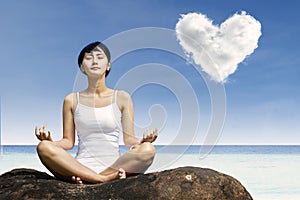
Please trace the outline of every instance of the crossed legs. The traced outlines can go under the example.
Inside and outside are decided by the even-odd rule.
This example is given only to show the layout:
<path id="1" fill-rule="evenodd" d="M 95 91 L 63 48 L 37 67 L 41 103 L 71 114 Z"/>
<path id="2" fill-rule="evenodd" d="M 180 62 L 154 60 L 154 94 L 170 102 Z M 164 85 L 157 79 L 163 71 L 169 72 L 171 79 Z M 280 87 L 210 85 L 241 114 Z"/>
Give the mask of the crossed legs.
<path id="1" fill-rule="evenodd" d="M 99 173 L 97 173 L 87 167 L 83 165 L 79 162 L 72 156 L 62 148 L 57 146 L 52 142 L 44 140 L 39 143 L 37 147 L 37 152 L 39 156 L 42 163 L 56 176 L 70 181 L 72 176 L 79 177 L 83 181 L 91 183 L 97 183 L 106 182 L 114 179 L 125 178 L 125 173 L 128 175 L 145 172 L 151 164 L 154 158 L 155 153 L 155 149 L 151 143 L 147 142 L 137 145 L 117 159 L 114 164 L 110 167 Z M 125 169 L 120 171 L 120 168 Z"/>
<path id="2" fill-rule="evenodd" d="M 155 155 L 156 150 L 152 144 L 148 142 L 144 142 L 144 143 L 136 145 L 131 149 L 116 160 L 111 166 L 100 173 L 102 175 L 108 175 L 121 168 L 125 170 L 127 176 L 143 173 L 147 170 L 152 163 Z"/>

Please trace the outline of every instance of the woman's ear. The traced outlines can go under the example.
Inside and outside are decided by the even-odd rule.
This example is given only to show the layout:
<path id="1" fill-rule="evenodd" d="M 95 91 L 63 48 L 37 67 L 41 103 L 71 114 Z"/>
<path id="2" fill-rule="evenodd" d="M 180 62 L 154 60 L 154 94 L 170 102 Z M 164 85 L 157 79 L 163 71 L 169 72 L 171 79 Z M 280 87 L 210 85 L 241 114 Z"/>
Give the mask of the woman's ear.
<path id="1" fill-rule="evenodd" d="M 109 62 L 106 68 L 107 71 L 109 71 L 111 66 L 111 63 Z"/>
<path id="2" fill-rule="evenodd" d="M 80 69 L 82 73 L 86 74 L 86 73 L 82 65 L 80 65 Z"/>

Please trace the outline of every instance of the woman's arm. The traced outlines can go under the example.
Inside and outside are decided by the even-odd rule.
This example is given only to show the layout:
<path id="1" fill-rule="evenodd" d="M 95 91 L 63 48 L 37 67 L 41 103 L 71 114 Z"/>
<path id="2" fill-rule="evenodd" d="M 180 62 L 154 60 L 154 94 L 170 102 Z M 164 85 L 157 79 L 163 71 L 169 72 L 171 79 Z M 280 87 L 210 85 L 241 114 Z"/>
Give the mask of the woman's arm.
<path id="1" fill-rule="evenodd" d="M 120 104 L 121 114 L 122 112 L 121 118 L 123 134 L 123 138 L 124 144 L 128 147 L 130 147 L 136 144 L 140 143 L 140 141 L 135 137 L 134 130 L 134 110 L 132 102 L 132 100 L 129 94 L 124 91 L 119 91 L 118 94 L 118 100 Z"/>
<path id="2" fill-rule="evenodd" d="M 63 138 L 60 140 L 55 142 L 55 144 L 61 147 L 66 150 L 72 149 L 74 147 L 75 139 L 75 128 L 73 112 L 73 107 L 74 93 L 67 95 L 65 99 L 64 98 L 63 109 Z"/>
<path id="3" fill-rule="evenodd" d="M 137 144 L 139 144 L 145 142 L 154 142 L 158 136 L 158 132 L 156 128 L 154 131 L 147 131 L 143 134 L 143 138 L 141 141 L 135 137 L 134 130 L 134 110 L 132 101 L 131 96 L 127 93 L 123 91 L 118 92 L 120 93 L 118 97 L 120 100 L 122 116 L 121 121 L 122 119 L 123 139 L 124 143 L 127 147 L 131 147 Z"/>
<path id="4" fill-rule="evenodd" d="M 75 141 L 75 127 L 73 117 L 73 94 L 69 94 L 64 100 L 63 109 L 63 137 L 61 140 L 57 141 L 53 141 L 51 137 L 50 132 L 49 130 L 47 135 L 46 126 L 41 127 L 39 130 L 36 126 L 35 128 L 35 133 L 37 138 L 42 141 L 43 140 L 47 140 L 52 142 L 56 145 L 61 147 L 66 150 L 71 149 L 73 148 Z"/>

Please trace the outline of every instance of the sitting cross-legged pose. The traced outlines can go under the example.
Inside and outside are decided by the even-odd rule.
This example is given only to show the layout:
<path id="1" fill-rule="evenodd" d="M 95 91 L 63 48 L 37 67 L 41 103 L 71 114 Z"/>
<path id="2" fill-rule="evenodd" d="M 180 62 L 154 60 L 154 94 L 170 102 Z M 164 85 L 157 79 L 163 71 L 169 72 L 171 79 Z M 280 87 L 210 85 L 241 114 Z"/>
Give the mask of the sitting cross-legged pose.
<path id="1" fill-rule="evenodd" d="M 152 163 L 156 152 L 152 144 L 156 139 L 158 135 L 157 129 L 145 132 L 141 140 L 137 139 L 134 134 L 134 112 L 131 98 L 129 94 L 121 90 L 114 90 L 107 87 L 105 81 L 111 67 L 109 50 L 102 42 L 93 42 L 82 49 L 78 57 L 78 64 L 81 71 L 87 76 L 88 82 L 88 88 L 80 92 L 70 94 L 65 97 L 63 105 L 63 138 L 58 141 L 53 141 L 50 132 L 46 130 L 45 126 L 39 128 L 35 126 L 35 135 L 40 141 L 37 147 L 37 152 L 41 161 L 50 172 L 59 179 L 73 181 L 80 184 L 85 183 L 97 183 L 106 182 L 111 180 L 125 178 L 132 175 L 145 172 Z M 119 132 L 123 133 L 124 144 L 131 149 L 122 155 L 120 155 L 119 148 Z M 66 151 L 74 147 L 76 131 L 78 138 L 78 151 L 75 158 Z"/>

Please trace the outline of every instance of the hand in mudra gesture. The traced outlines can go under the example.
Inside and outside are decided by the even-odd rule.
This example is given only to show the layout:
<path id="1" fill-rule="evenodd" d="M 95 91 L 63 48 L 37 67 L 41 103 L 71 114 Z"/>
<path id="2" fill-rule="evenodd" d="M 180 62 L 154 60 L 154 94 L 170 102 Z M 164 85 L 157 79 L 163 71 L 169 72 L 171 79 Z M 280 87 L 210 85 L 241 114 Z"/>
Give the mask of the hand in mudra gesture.
<path id="1" fill-rule="evenodd" d="M 50 131 L 49 130 L 47 134 L 46 128 L 45 124 L 42 128 L 38 128 L 36 125 L 35 130 L 35 134 L 37 138 L 41 141 L 45 140 L 52 141 L 53 141 L 51 137 Z"/>
<path id="2" fill-rule="evenodd" d="M 158 131 L 156 128 L 153 132 L 153 130 L 149 132 L 148 130 L 144 132 L 143 136 L 143 140 L 142 138 L 141 143 L 148 142 L 152 143 L 153 142 L 155 141 L 158 136 Z"/>

